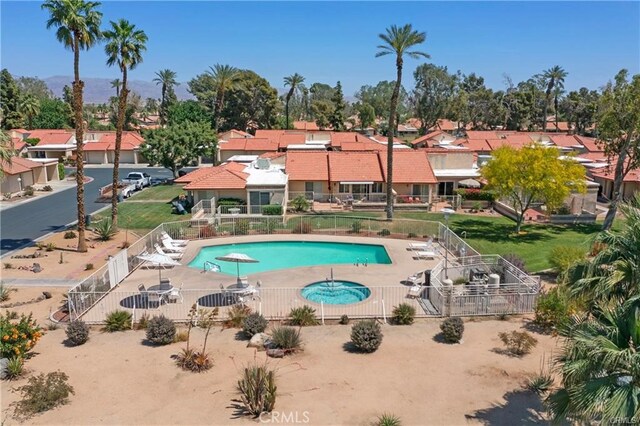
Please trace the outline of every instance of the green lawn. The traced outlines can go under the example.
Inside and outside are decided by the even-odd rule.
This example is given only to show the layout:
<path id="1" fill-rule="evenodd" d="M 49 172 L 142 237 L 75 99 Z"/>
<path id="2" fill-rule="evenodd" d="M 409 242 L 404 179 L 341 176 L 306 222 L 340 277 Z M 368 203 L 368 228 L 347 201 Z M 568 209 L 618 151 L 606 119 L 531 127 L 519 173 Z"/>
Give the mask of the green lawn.
<path id="1" fill-rule="evenodd" d="M 135 193 L 131 198 L 131 200 L 138 201 L 146 200 L 163 201 L 171 201 L 176 197 L 185 193 L 181 186 L 177 185 L 160 185 L 156 186 L 147 188 L 142 191 Z"/>
<path id="2" fill-rule="evenodd" d="M 143 203 L 126 201 L 118 205 L 119 228 L 135 230 L 142 234 L 145 231 L 149 231 L 161 224 L 165 222 L 188 220 L 191 216 L 190 214 L 180 215 L 172 214 L 172 205 L 168 202 L 145 202 Z M 95 221 L 105 217 L 110 217 L 110 210 L 108 209 L 93 217 Z"/>

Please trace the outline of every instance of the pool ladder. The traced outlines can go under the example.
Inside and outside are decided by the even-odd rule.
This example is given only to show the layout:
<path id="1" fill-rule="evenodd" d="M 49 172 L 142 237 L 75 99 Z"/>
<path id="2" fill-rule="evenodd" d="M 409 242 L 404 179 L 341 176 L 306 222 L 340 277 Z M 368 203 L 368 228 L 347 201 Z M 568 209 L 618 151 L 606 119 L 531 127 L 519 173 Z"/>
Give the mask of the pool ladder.
<path id="1" fill-rule="evenodd" d="M 365 258 L 363 263 L 360 260 L 360 258 L 357 258 L 356 261 L 355 266 L 358 267 L 361 265 L 365 267 L 369 266 L 368 265 L 368 258 Z"/>
<path id="2" fill-rule="evenodd" d="M 219 265 L 210 261 L 205 261 L 204 264 L 203 269 L 204 267 L 204 272 L 212 271 L 215 272 L 220 272 L 221 269 Z"/>

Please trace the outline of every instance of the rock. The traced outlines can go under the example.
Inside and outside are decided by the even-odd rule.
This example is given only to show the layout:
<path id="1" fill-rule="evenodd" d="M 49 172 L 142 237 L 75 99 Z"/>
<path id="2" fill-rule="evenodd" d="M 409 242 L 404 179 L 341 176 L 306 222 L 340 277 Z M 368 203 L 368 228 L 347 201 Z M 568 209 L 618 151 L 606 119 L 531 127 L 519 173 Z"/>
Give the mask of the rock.
<path id="1" fill-rule="evenodd" d="M 266 350 L 266 354 L 270 357 L 275 358 L 283 358 L 285 355 L 285 351 L 282 349 L 273 349 L 271 348 Z"/>
<path id="2" fill-rule="evenodd" d="M 40 264 L 38 263 L 33 263 L 32 271 L 35 273 L 38 273 L 42 271 L 42 268 Z"/>
<path id="3" fill-rule="evenodd" d="M 7 368 L 9 360 L 8 358 L 4 358 L 0 359 L 0 379 L 3 380 L 7 378 Z"/>
<path id="4" fill-rule="evenodd" d="M 252 337 L 247 345 L 247 347 L 251 347 L 256 348 L 263 350 L 265 345 L 265 342 L 268 340 L 269 336 L 265 333 L 257 333 Z"/>
<path id="5" fill-rule="evenodd" d="M 46 300 L 47 299 L 51 299 L 52 297 L 51 293 L 48 291 L 43 291 L 42 293 Z"/>

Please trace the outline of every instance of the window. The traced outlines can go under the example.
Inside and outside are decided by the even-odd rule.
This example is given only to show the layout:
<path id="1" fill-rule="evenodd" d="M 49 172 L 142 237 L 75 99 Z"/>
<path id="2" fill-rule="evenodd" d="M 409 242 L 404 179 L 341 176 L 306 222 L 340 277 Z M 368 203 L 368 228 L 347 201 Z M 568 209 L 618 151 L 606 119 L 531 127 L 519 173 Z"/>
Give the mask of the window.
<path id="1" fill-rule="evenodd" d="M 314 190 L 314 183 L 312 182 L 305 182 L 305 192 L 313 192 Z"/>
<path id="2" fill-rule="evenodd" d="M 438 195 L 453 195 L 454 183 L 455 182 L 440 182 L 438 186 Z"/>
<path id="3" fill-rule="evenodd" d="M 374 183 L 371 188 L 371 192 L 374 193 L 383 193 L 383 184 L 380 182 L 376 183 Z"/>
<path id="4" fill-rule="evenodd" d="M 342 184 L 340 184 L 339 187 L 339 193 L 350 193 L 351 191 L 350 185 Z"/>

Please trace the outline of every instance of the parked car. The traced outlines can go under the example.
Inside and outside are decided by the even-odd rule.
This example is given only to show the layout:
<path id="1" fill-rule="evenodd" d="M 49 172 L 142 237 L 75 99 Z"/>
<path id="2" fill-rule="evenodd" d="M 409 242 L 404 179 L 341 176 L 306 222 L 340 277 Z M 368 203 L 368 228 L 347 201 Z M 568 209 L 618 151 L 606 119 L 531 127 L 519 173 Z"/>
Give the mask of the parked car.
<path id="1" fill-rule="evenodd" d="M 151 178 L 149 174 L 141 172 L 130 172 L 127 176 L 122 182 L 128 184 L 134 184 L 137 190 L 151 186 Z"/>

